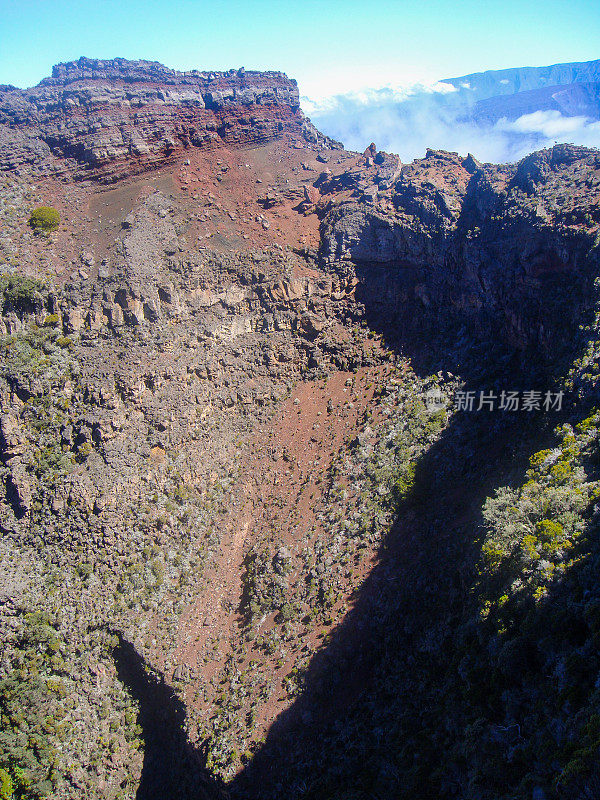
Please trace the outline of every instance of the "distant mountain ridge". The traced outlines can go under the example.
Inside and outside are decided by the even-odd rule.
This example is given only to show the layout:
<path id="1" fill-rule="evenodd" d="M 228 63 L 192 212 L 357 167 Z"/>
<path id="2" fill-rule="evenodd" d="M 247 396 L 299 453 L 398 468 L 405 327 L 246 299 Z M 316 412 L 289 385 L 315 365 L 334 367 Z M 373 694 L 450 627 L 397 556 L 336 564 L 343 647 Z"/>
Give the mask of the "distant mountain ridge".
<path id="1" fill-rule="evenodd" d="M 450 84 L 459 90 L 467 90 L 475 94 L 477 100 L 482 100 L 493 96 L 511 94 L 549 87 L 563 86 L 578 83 L 589 83 L 600 82 L 600 59 L 594 61 L 566 63 L 542 67 L 522 67 L 487 71 L 451 78 L 441 79 L 441 83 Z"/>
<path id="2" fill-rule="evenodd" d="M 558 142 L 598 147 L 600 143 L 600 60 L 536 67 L 523 67 L 488 71 L 443 79 L 432 87 L 415 86 L 399 90 L 388 87 L 338 96 L 312 108 L 311 115 L 319 129 L 353 149 L 361 151 L 373 140 L 385 150 L 398 153 L 405 162 L 420 157 L 432 146 L 466 154 L 471 152 L 483 161 L 498 162 L 516 161 L 530 153 Z"/>
<path id="3" fill-rule="evenodd" d="M 584 116 L 593 119 L 600 119 L 600 82 L 592 82 L 542 88 L 519 92 L 512 95 L 501 95 L 477 101 L 472 110 L 472 115 L 480 122 L 493 124 L 502 119 L 514 120 L 526 114 L 530 114 L 540 111 L 555 111 L 566 117 Z"/>
<path id="4" fill-rule="evenodd" d="M 547 67 L 526 67 L 482 72 L 444 80 L 440 83 L 453 85 L 458 94 L 454 101 L 469 106 L 471 118 L 482 124 L 495 124 L 499 119 L 516 120 L 521 116 L 539 111 L 557 111 L 563 116 L 582 116 L 600 120 L 600 60 L 594 61 L 552 65 Z"/>

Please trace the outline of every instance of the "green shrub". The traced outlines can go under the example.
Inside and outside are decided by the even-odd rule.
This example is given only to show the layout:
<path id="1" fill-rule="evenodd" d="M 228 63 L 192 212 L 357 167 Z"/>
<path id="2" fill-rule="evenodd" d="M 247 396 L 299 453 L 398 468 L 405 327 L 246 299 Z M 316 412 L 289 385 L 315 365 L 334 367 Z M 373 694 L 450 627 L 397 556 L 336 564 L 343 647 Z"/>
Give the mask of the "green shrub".
<path id="1" fill-rule="evenodd" d="M 51 344 L 53 338 L 56 334 L 55 330 L 32 327 L 30 329 L 12 336 L 0 338 L 0 363 L 4 369 L 7 369 L 14 373 L 25 370 L 31 375 L 38 375 L 45 371 L 50 365 L 51 361 L 46 351 Z"/>
<path id="2" fill-rule="evenodd" d="M 60 217 L 59 213 L 54 207 L 42 206 L 33 210 L 29 219 L 29 224 L 35 232 L 47 233 L 56 230 L 60 223 Z"/>
<path id="3" fill-rule="evenodd" d="M 32 312 L 43 303 L 43 297 L 45 288 L 43 283 L 34 279 L 28 278 L 18 274 L 0 275 L 0 295 L 2 307 L 2 311 L 13 309 L 20 311 Z"/>
<path id="4" fill-rule="evenodd" d="M 57 693 L 54 688 L 61 679 L 54 672 L 53 662 L 64 640 L 53 626 L 49 615 L 43 612 L 33 612 L 20 618 L 20 635 L 16 641 L 12 668 L 0 678 L 0 800 L 35 800 L 53 793 L 55 780 L 59 779 L 56 769 L 58 756 L 55 744 L 55 729 L 66 713 L 65 702 L 68 698 L 66 692 Z"/>
<path id="5" fill-rule="evenodd" d="M 11 777 L 9 773 L 4 769 L 0 767 L 0 800 L 11 800 L 13 796 L 14 785 Z"/>

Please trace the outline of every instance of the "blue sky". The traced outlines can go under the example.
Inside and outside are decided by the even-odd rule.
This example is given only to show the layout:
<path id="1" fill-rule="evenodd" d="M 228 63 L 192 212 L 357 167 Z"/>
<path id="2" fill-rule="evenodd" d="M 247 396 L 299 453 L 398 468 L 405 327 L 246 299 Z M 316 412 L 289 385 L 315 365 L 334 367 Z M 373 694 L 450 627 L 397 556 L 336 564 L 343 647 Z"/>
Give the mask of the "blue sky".
<path id="1" fill-rule="evenodd" d="M 53 63 L 75 59 L 81 55 L 104 58 L 117 57 L 155 59 L 175 68 L 224 69 L 235 67 L 282 70 L 298 80 L 302 94 L 318 97 L 359 88 L 422 82 L 488 69 L 600 58 L 600 11 L 596 0 L 536 0 L 476 0 L 410 0 L 406 2 L 383 2 L 379 0 L 297 0 L 201 1 L 133 0 L 0 0 L 0 82 L 27 87 L 49 74 Z"/>

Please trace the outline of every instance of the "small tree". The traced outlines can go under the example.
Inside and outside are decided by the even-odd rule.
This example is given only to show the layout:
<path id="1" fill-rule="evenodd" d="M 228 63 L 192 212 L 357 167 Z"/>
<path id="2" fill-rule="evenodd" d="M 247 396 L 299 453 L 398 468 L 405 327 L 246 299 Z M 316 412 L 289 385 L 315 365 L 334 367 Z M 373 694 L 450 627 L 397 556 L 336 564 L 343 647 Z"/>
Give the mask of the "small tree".
<path id="1" fill-rule="evenodd" d="M 3 312 L 14 310 L 29 313 L 42 308 L 45 300 L 46 291 L 43 283 L 16 273 L 11 274 L 0 274 L 0 308 Z"/>
<path id="2" fill-rule="evenodd" d="M 48 233 L 57 229 L 60 222 L 60 216 L 58 211 L 52 207 L 42 206 L 33 210 L 29 219 L 29 224 L 35 232 Z"/>

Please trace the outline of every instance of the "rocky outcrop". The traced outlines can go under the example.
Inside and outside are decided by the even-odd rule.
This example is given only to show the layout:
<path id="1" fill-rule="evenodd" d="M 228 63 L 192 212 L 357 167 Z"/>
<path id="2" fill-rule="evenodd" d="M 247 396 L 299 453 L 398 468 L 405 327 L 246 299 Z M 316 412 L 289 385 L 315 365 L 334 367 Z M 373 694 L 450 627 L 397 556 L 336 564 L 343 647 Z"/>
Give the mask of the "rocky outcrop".
<path id="1" fill-rule="evenodd" d="M 77 61 L 54 66 L 51 76 L 29 91 L 7 86 L 0 87 L 0 170 L 12 170 L 26 167 L 40 174 L 69 174 L 75 177 L 92 177 L 109 181 L 168 162 L 190 148 L 207 148 L 224 143 L 233 147 L 270 141 L 287 133 L 305 143 L 321 145 L 328 140 L 316 131 L 300 110 L 297 84 L 282 73 L 233 70 L 226 72 L 175 71 L 155 62 L 116 59 L 108 61 L 81 58 Z"/>
<path id="2" fill-rule="evenodd" d="M 380 318 L 400 318 L 420 326 L 424 318 L 437 319 L 454 317 L 486 326 L 494 319 L 500 333 L 517 346 L 547 342 L 556 324 L 567 325 L 563 312 L 555 316 L 551 310 L 552 296 L 561 305 L 561 292 L 575 292 L 597 269 L 597 226 L 600 219 L 600 207 L 595 200 L 600 186 L 600 156 L 597 151 L 568 145 L 559 145 L 524 158 L 517 166 L 480 165 L 471 155 L 464 159 L 453 153 L 428 151 L 427 157 L 404 167 L 389 191 L 376 194 L 362 189 L 360 180 L 346 181 L 355 190 L 342 204 L 332 204 L 322 223 L 321 261 L 336 270 L 357 264 L 361 285 L 359 291 L 366 303 L 379 309 Z"/>

